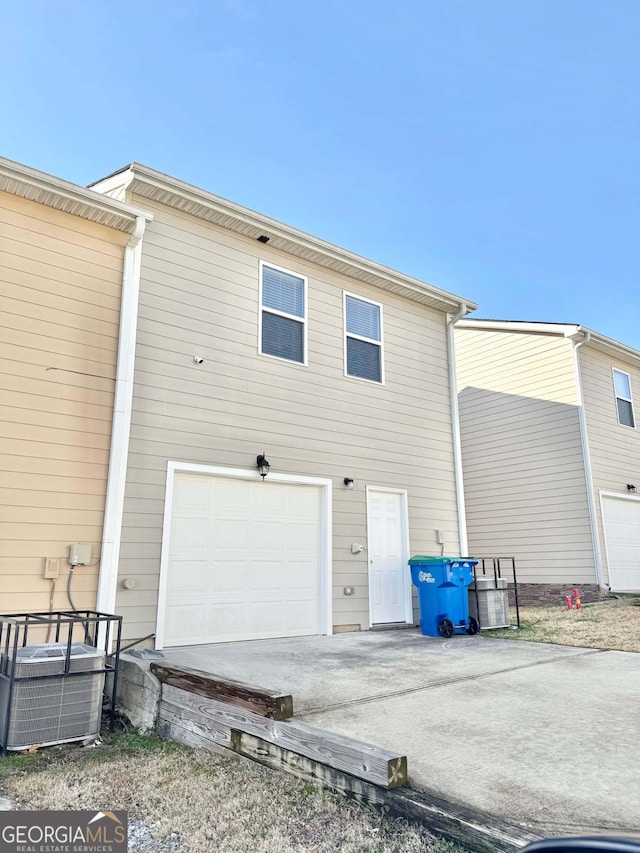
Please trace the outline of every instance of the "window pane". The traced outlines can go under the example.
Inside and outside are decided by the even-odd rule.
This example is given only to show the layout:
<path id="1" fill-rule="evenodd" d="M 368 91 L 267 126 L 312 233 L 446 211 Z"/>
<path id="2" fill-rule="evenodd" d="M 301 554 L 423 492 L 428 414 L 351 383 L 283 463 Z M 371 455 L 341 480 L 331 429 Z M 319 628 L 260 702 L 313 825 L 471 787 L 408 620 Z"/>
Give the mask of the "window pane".
<path id="1" fill-rule="evenodd" d="M 379 341 L 381 340 L 380 327 L 380 307 L 350 296 L 346 296 L 346 327 L 348 332 Z"/>
<path id="2" fill-rule="evenodd" d="M 267 354 L 302 363 L 304 362 L 303 323 L 263 311 L 262 316 L 262 353 Z"/>
<path id="3" fill-rule="evenodd" d="M 626 373 L 616 370 L 613 371 L 616 395 L 627 399 L 631 399 L 631 393 L 629 377 Z"/>
<path id="4" fill-rule="evenodd" d="M 618 398 L 617 401 L 618 415 L 619 423 L 626 426 L 635 427 L 632 403 Z"/>
<path id="5" fill-rule="evenodd" d="M 268 307 L 303 318 L 304 314 L 304 280 L 289 274 L 263 265 L 262 294 L 262 303 L 264 307 Z"/>
<path id="6" fill-rule="evenodd" d="M 369 343 L 359 340 L 347 337 L 347 371 L 348 375 L 371 380 L 381 382 L 381 358 L 380 360 L 381 349 L 379 345 Z"/>

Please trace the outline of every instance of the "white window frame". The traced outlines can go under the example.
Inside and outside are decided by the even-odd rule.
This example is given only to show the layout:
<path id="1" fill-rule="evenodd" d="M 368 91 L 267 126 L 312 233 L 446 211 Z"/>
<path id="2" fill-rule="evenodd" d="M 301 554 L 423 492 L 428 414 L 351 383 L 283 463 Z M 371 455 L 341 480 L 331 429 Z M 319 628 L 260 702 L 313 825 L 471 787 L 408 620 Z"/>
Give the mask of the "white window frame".
<path id="1" fill-rule="evenodd" d="M 343 291 L 343 337 L 344 359 L 344 376 L 350 379 L 361 381 L 378 386 L 385 385 L 384 350 L 383 304 L 376 301 L 362 296 L 362 295 L 347 291 Z M 375 345 L 380 347 L 380 381 L 352 375 L 348 373 L 348 365 L 347 338 L 351 338 Z M 347 331 L 347 310 L 346 303 L 347 297 L 351 297 L 360 301 L 365 302 L 378 307 L 380 314 L 380 339 L 379 341 L 352 333 Z"/>
<path id="2" fill-rule="evenodd" d="M 631 381 L 631 375 L 625 371 L 618 368 L 612 367 L 612 378 L 616 410 L 616 415 L 619 425 L 631 429 L 636 429 L 636 418 L 632 396 Z M 633 425 L 625 424 L 620 422 L 617 401 L 620 400 L 630 403 L 633 422 Z M 618 394 L 616 387 L 615 374 L 617 373 L 621 374 L 627 377 L 628 381 L 630 395 L 629 399 Z"/>
<path id="3" fill-rule="evenodd" d="M 267 261 L 259 260 L 259 292 L 258 315 L 258 354 L 264 357 L 271 358 L 295 366 L 308 366 L 308 278 L 298 272 L 281 267 Z M 303 327 L 303 361 L 296 361 L 262 351 L 262 319 L 263 311 L 302 323 Z M 264 266 L 288 274 L 303 281 L 304 291 L 304 316 L 302 317 L 263 306 L 263 272 Z"/>

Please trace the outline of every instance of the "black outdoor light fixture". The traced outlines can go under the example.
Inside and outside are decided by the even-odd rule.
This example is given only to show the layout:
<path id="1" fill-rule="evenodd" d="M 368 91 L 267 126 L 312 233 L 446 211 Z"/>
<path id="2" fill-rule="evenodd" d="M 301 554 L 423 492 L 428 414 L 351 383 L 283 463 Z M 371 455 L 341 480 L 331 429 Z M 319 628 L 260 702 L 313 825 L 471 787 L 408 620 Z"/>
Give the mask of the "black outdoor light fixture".
<path id="1" fill-rule="evenodd" d="M 264 235 L 261 235 L 256 238 L 258 242 L 265 244 L 269 242 L 270 238 L 269 236 L 262 234 Z"/>
<path id="2" fill-rule="evenodd" d="M 343 480 L 344 486 L 347 488 L 353 488 L 354 482 L 353 478 L 345 477 Z"/>
<path id="3" fill-rule="evenodd" d="M 256 464 L 259 473 L 263 479 L 269 474 L 270 464 L 263 454 L 257 456 Z"/>
<path id="4" fill-rule="evenodd" d="M 637 492 L 637 488 L 636 485 L 632 484 L 627 484 L 627 489 L 628 491 L 633 493 Z"/>

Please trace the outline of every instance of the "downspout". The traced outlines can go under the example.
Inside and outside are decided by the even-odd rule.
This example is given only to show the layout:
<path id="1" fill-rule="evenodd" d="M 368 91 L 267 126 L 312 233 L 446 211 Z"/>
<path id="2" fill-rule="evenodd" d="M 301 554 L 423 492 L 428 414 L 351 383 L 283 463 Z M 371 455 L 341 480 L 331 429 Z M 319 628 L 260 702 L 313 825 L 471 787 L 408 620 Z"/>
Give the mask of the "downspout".
<path id="1" fill-rule="evenodd" d="M 578 342 L 571 338 L 578 402 L 579 425 L 586 483 L 588 510 L 590 522 L 596 581 L 601 589 L 609 590 L 609 586 L 603 582 L 600 543 L 591 462 L 584 402 L 579 354 L 578 350 L 584 345 L 589 343 L 591 339 L 591 332 L 584 330 L 582 339 Z"/>
<path id="2" fill-rule="evenodd" d="M 144 216 L 138 216 L 131 236 L 124 250 L 123 272 L 117 366 L 109 463 L 97 599 L 97 610 L 111 614 L 115 611 L 121 534 L 132 406 L 136 340 L 142 245 L 146 222 Z"/>
<path id="3" fill-rule="evenodd" d="M 459 536 L 460 557 L 468 556 L 468 548 L 462 458 L 456 368 L 454 330 L 455 325 L 468 311 L 466 303 L 461 303 L 458 312 L 454 315 L 449 315 L 447 319 L 447 339 L 449 374 L 449 384 L 452 430 L 454 458 L 454 469 Z"/>

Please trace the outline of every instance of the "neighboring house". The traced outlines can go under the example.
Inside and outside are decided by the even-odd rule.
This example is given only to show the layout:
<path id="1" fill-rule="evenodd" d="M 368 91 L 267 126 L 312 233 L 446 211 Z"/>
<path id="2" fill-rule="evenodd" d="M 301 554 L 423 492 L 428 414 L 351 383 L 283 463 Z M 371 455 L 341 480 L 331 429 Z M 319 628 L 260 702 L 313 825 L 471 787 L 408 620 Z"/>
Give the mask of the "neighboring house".
<path id="1" fill-rule="evenodd" d="M 140 232 L 142 214 L 134 208 L 8 160 L 0 159 L 0 607 L 1 613 L 68 609 L 69 545 L 87 543 L 92 551 L 83 558 L 89 564 L 76 569 L 72 587 L 73 602 L 80 608 L 95 608 L 112 424 L 124 258 L 137 224 Z"/>
<path id="2" fill-rule="evenodd" d="M 640 591 L 640 433 L 634 401 L 640 400 L 640 352 L 578 325 L 474 320 L 460 320 L 455 331 L 460 420 L 469 546 L 471 554 L 515 556 L 524 600 L 558 600 L 575 586 L 592 596 L 601 590 Z"/>
<path id="3" fill-rule="evenodd" d="M 101 609 L 122 613 L 127 639 L 156 634 L 156 647 L 246 639 L 318 634 L 414 623 L 408 557 L 413 553 L 466 552 L 462 495 L 459 487 L 455 382 L 449 358 L 453 350 L 452 323 L 475 305 L 144 166 L 134 164 L 95 184 L 95 189 L 154 212 L 142 246 L 139 305 L 130 442 L 112 457 L 112 473 L 126 488 L 124 507 L 108 506 L 108 527 L 119 533 L 103 552 L 98 602 Z M 272 466 L 263 480 L 256 466 L 263 454 Z"/>

